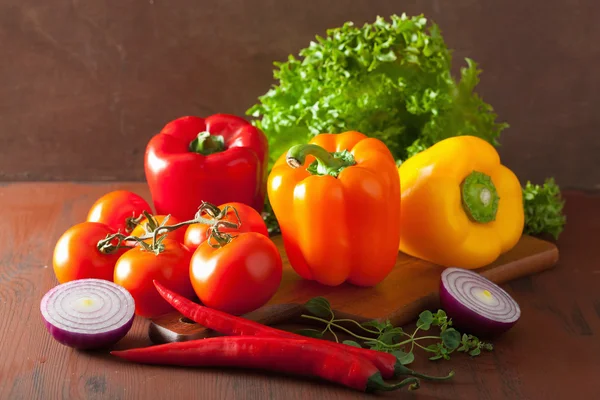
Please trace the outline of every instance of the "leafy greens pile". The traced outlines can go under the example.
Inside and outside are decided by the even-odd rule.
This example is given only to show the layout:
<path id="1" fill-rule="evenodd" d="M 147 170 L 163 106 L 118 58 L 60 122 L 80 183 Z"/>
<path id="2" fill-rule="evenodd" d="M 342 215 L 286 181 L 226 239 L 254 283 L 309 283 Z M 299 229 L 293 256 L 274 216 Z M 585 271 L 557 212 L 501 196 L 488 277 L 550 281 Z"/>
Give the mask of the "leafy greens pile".
<path id="1" fill-rule="evenodd" d="M 475 93 L 481 71 L 473 60 L 466 58 L 466 66 L 461 69 L 459 80 L 454 79 L 451 73 L 452 58 L 437 25 L 431 24 L 422 16 L 409 17 L 392 15 L 389 22 L 379 16 L 374 23 L 357 27 L 350 21 L 340 27 L 328 30 L 326 37 L 318 37 L 299 53 L 300 58 L 290 55 L 286 62 L 275 62 L 274 78 L 279 82 L 269 89 L 246 113 L 256 118 L 253 123 L 263 130 L 269 139 L 270 153 L 270 165 L 292 145 L 308 141 L 311 137 L 324 132 L 333 133 L 354 130 L 382 140 L 400 163 L 415 154 L 448 137 L 460 135 L 472 135 L 480 137 L 496 146 L 501 132 L 509 125 L 498 121 L 494 109 Z M 526 231 L 551 234 L 557 238 L 564 224 L 560 194 L 553 180 L 542 186 L 531 185 L 525 198 L 527 214 Z M 554 221 L 548 226 L 543 225 L 545 220 Z M 544 209 L 537 207 L 541 200 Z"/>

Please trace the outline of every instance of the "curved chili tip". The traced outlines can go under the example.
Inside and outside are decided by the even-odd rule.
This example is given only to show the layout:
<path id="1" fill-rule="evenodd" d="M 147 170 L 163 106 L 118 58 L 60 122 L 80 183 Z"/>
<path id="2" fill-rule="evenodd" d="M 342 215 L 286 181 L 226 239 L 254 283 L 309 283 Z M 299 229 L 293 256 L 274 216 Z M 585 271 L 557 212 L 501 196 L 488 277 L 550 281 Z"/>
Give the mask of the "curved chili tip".
<path id="1" fill-rule="evenodd" d="M 399 361 L 394 365 L 394 375 L 397 376 L 404 375 L 408 375 L 420 378 L 427 380 L 436 381 L 441 381 L 451 379 L 455 375 L 454 371 L 450 371 L 448 375 L 436 377 L 420 373 L 408 368 Z"/>
<path id="2" fill-rule="evenodd" d="M 379 372 L 377 372 L 369 377 L 366 387 L 365 392 L 380 391 L 393 391 L 404 387 L 409 385 L 409 390 L 415 390 L 420 388 L 420 382 L 418 378 L 414 377 L 407 378 L 398 383 L 392 384 L 386 383 Z"/>

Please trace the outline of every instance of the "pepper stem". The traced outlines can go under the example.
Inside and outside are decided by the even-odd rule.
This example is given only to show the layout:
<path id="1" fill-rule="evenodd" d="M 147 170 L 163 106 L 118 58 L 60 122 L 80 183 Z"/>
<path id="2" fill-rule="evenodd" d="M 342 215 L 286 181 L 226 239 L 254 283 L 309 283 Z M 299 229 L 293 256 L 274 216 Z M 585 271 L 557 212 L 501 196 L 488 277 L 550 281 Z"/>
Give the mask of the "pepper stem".
<path id="1" fill-rule="evenodd" d="M 190 151 L 198 153 L 204 155 L 208 155 L 219 152 L 223 151 L 225 149 L 225 145 L 223 136 L 217 135 L 212 135 L 208 132 L 204 131 L 199 133 L 195 139 L 190 143 L 189 147 Z"/>
<path id="2" fill-rule="evenodd" d="M 356 164 L 354 157 L 351 153 L 346 150 L 331 153 L 322 147 L 314 144 L 301 144 L 291 147 L 288 152 L 286 159 L 289 166 L 293 168 L 298 168 L 304 165 L 307 156 L 312 155 L 316 159 L 307 169 L 311 174 L 318 175 L 327 175 L 337 177 L 341 172 L 345 168 Z"/>
<path id="3" fill-rule="evenodd" d="M 462 204 L 467 216 L 473 221 L 479 223 L 488 223 L 495 220 L 498 208 L 499 197 L 494 184 L 489 176 L 483 173 L 477 171 L 473 171 L 467 176 L 461 184 Z"/>
<path id="4" fill-rule="evenodd" d="M 455 375 L 454 371 L 450 371 L 449 375 L 443 376 L 438 376 L 440 377 L 427 375 L 415 371 L 409 368 L 404 365 L 399 361 L 395 365 L 394 371 L 396 376 L 404 375 L 408 375 L 427 380 L 436 381 L 441 381 L 445 380 L 450 379 Z"/>
<path id="5" fill-rule="evenodd" d="M 408 390 L 415 390 L 420 388 L 420 380 L 414 377 L 407 378 L 399 382 L 394 384 L 386 383 L 381 376 L 380 372 L 376 372 L 376 373 L 370 376 L 367 382 L 366 390 L 367 392 L 378 391 L 393 391 L 401 388 L 405 386 L 410 385 Z"/>

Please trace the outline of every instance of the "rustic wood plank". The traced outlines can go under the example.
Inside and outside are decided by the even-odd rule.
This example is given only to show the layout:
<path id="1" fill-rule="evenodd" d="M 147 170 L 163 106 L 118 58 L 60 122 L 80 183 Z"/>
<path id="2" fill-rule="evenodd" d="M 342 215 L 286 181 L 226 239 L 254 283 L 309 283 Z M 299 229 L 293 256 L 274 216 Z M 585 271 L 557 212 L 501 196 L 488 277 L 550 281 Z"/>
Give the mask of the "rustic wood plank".
<path id="1" fill-rule="evenodd" d="M 44 399 L 75 398 L 98 399 L 153 398 L 197 398 L 216 399 L 245 398 L 304 399 L 310 398 L 355 399 L 366 398 L 361 394 L 313 379 L 301 379 L 278 374 L 228 369 L 195 369 L 156 367 L 132 364 L 117 360 L 103 352 L 79 352 L 58 344 L 45 331 L 39 311 L 39 302 L 44 293 L 57 283 L 51 268 L 51 254 L 56 240 L 68 227 L 84 218 L 88 208 L 98 196 L 117 188 L 129 188 L 147 197 L 146 186 L 140 183 L 90 184 L 7 184 L 0 187 L 0 320 L 0 399 Z M 442 374 L 453 368 L 457 374 L 451 384 L 424 384 L 417 393 L 382 393 L 381 398 L 439 399 L 534 399 L 595 398 L 600 391 L 600 382 L 596 377 L 600 364 L 600 317 L 597 311 L 600 303 L 600 256 L 597 250 L 597 238 L 600 234 L 600 196 L 566 193 L 568 227 L 558 243 L 562 258 L 554 269 L 503 285 L 522 306 L 523 319 L 508 333 L 494 342 L 496 349 L 475 359 L 460 355 L 447 362 L 429 362 L 419 353 L 414 367 L 431 374 Z M 147 320 L 137 319 L 132 330 L 115 348 L 120 349 L 150 345 Z M 286 324 L 279 327 L 293 329 L 294 325 Z"/>
<path id="2" fill-rule="evenodd" d="M 292 268 L 285 254 L 282 237 L 279 235 L 272 238 L 279 250 L 283 260 L 283 274 L 282 281 L 277 291 L 267 304 L 244 317 L 264 324 L 281 323 L 302 313 L 302 305 L 315 296 L 323 296 L 328 299 L 338 318 L 350 318 L 360 322 L 365 322 L 369 320 L 389 321 L 396 326 L 401 326 L 417 319 L 420 312 L 426 309 L 433 310 L 439 308 L 439 284 L 444 268 L 399 252 L 395 266 L 385 280 L 375 287 L 363 288 L 348 284 L 330 287 L 302 279 Z M 499 285 L 516 279 L 532 275 L 553 267 L 558 260 L 559 254 L 555 244 L 529 236 L 524 235 L 516 246 L 510 251 L 501 256 L 493 263 L 476 271 Z M 176 341 L 187 340 L 212 334 L 200 325 L 180 322 L 181 316 L 178 312 L 155 318 L 149 329 L 154 342 Z"/>

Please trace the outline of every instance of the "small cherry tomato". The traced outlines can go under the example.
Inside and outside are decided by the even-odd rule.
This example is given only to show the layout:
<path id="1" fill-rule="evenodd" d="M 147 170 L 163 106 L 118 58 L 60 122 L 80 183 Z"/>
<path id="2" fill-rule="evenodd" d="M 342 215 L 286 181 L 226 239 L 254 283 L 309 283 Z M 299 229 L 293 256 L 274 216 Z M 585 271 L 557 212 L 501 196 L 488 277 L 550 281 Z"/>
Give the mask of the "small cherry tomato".
<path id="1" fill-rule="evenodd" d="M 219 210 L 224 210 L 226 206 L 234 207 L 237 211 L 241 224 L 238 229 L 223 227 L 219 227 L 219 231 L 223 233 L 238 232 L 256 232 L 268 237 L 269 235 L 267 227 L 259 212 L 253 208 L 243 203 L 234 202 L 230 202 L 220 205 Z M 201 223 L 189 225 L 185 232 L 184 243 L 189 249 L 193 251 L 203 242 L 207 239 L 209 226 Z M 232 208 L 230 208 L 223 220 L 235 223 L 239 222 Z M 208 218 L 206 213 L 201 217 Z"/>
<path id="2" fill-rule="evenodd" d="M 103 223 L 122 233 L 129 233 L 135 226 L 133 220 L 139 217 L 144 211 L 151 213 L 151 208 L 147 202 L 140 196 L 132 192 L 124 190 L 117 190 L 105 194 L 96 201 L 88 212 L 87 221 Z"/>
<path id="3" fill-rule="evenodd" d="M 114 282 L 128 290 L 134 299 L 135 303 L 136 314 L 143 317 L 152 318 L 175 310 L 159 294 L 153 284 L 153 280 L 157 280 L 173 290 L 190 299 L 195 297 L 189 277 L 189 266 L 192 253 L 180 243 L 170 239 L 165 238 L 162 244 L 163 248 L 158 254 L 138 246 L 126 252 L 118 259 L 114 271 Z"/>
<path id="4" fill-rule="evenodd" d="M 134 229 L 131 233 L 131 236 L 141 237 L 147 235 L 146 230 L 153 232 L 148 225 L 148 220 L 145 218 L 140 221 L 140 222 Z M 174 240 L 183 244 L 186 230 L 186 225 L 179 228 L 172 231 L 167 234 L 166 238 Z M 173 225 L 184 222 L 170 215 L 165 225 Z M 163 222 L 166 217 L 165 215 L 155 215 L 157 216 L 152 216 L 157 226 L 163 223 Z M 149 239 L 144 241 L 147 243 L 151 243 L 153 239 Z M 157 236 L 162 236 L 165 234 L 162 232 Z"/>
<path id="5" fill-rule="evenodd" d="M 282 276 L 282 261 L 279 251 L 273 242 L 267 236 L 254 232 L 241 233 L 228 243 L 216 248 L 210 246 L 208 241 L 201 243 L 192 256 L 190 264 L 190 279 L 195 292 L 204 305 L 235 315 L 241 315 L 252 311 L 267 303 L 276 292 L 280 284 Z"/>
<path id="6" fill-rule="evenodd" d="M 123 248 L 112 254 L 104 254 L 98 250 L 97 245 L 99 241 L 117 232 L 112 228 L 102 223 L 92 222 L 82 222 L 71 227 L 60 237 L 56 244 L 53 255 L 53 268 L 57 279 L 61 284 L 67 282 L 80 279 L 91 278 L 101 279 L 112 281 L 115 264 L 119 258 L 127 249 Z"/>

